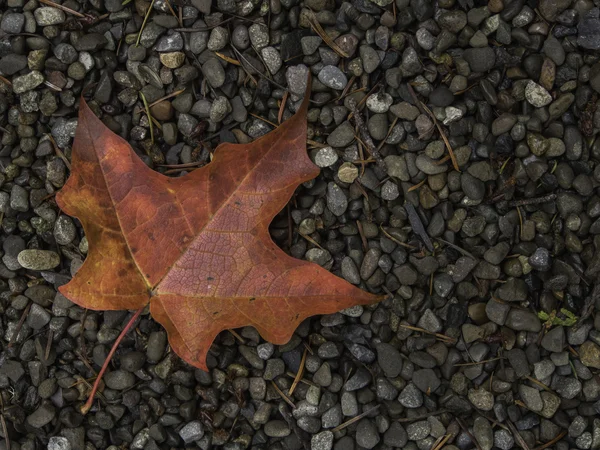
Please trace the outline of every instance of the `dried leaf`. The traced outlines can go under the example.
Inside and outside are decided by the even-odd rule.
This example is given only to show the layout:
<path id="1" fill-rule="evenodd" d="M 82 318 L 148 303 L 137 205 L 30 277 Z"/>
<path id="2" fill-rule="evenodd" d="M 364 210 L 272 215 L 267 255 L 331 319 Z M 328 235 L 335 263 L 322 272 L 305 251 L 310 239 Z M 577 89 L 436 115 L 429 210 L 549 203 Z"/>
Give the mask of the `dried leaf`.
<path id="1" fill-rule="evenodd" d="M 98 310 L 137 309 L 149 303 L 151 315 L 167 329 L 171 348 L 190 364 L 206 370 L 206 356 L 212 342 L 221 330 L 253 325 L 264 338 L 276 344 L 286 344 L 300 322 L 311 315 L 332 313 L 356 304 L 369 304 L 382 299 L 355 287 L 315 264 L 290 257 L 274 244 L 267 229 L 275 215 L 284 208 L 298 185 L 315 177 L 320 170 L 309 160 L 306 149 L 308 95 L 297 114 L 266 136 L 246 145 L 222 144 L 216 149 L 212 163 L 178 178 L 169 178 L 150 169 L 138 158 L 126 141 L 109 131 L 82 99 L 73 152 L 71 177 L 57 196 L 57 202 L 66 213 L 79 218 L 85 230 L 90 249 L 87 259 L 72 281 L 59 289 L 64 295 L 82 307 Z"/>

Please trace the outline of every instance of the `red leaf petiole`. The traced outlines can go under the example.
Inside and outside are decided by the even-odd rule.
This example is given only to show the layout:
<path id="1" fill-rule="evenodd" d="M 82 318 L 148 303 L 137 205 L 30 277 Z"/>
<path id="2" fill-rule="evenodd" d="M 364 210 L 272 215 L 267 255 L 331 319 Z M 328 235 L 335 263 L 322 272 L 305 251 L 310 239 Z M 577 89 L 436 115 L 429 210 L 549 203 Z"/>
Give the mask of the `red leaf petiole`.
<path id="1" fill-rule="evenodd" d="M 138 309 L 125 326 L 117 338 L 105 360 L 103 365 L 95 381 L 88 399 L 86 403 L 80 408 L 80 412 L 84 415 L 88 413 L 92 407 L 95 396 L 100 384 L 100 382 L 117 348 L 124 337 L 132 327 L 146 306 Z"/>

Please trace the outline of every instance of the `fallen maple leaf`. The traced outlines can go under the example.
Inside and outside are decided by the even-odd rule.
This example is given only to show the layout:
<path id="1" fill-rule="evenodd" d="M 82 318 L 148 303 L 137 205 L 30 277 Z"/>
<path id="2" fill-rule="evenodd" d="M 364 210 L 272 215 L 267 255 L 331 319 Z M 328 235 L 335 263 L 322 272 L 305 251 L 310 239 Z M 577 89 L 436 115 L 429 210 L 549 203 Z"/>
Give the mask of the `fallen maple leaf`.
<path id="1" fill-rule="evenodd" d="M 217 147 L 213 162 L 180 178 L 169 178 L 148 168 L 125 141 L 110 131 L 94 114 L 83 99 L 80 103 L 79 120 L 73 148 L 71 177 L 56 198 L 63 211 L 81 220 L 89 243 L 89 253 L 83 265 L 71 281 L 59 291 L 78 305 L 95 310 L 139 309 L 149 303 L 152 316 L 166 328 L 172 349 L 190 364 L 207 371 L 206 356 L 214 337 L 222 330 L 252 325 L 269 341 L 282 345 L 289 340 L 298 324 L 308 316 L 335 312 L 353 305 L 373 303 L 382 298 L 355 287 L 315 264 L 290 257 L 275 245 L 269 234 L 268 227 L 273 218 L 287 203 L 298 185 L 318 175 L 319 170 L 308 158 L 305 146 L 308 94 L 297 113 L 277 129 L 252 143 L 243 145 L 223 144 Z"/>

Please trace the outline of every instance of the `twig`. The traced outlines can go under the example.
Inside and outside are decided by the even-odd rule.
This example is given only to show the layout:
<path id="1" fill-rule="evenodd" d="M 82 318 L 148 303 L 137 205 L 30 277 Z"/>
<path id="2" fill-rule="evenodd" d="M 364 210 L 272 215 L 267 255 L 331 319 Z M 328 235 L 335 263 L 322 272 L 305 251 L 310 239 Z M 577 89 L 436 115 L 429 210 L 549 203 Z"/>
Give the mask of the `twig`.
<path id="1" fill-rule="evenodd" d="M 0 75 L 0 81 L 1 81 L 8 85 L 8 86 L 12 86 L 12 82 L 6 78 Z"/>
<path id="2" fill-rule="evenodd" d="M 366 253 L 368 249 L 368 245 L 366 237 L 365 237 L 363 228 L 362 224 L 360 220 L 356 220 L 357 227 L 362 243 L 364 253 L 365 251 Z"/>
<path id="3" fill-rule="evenodd" d="M 407 191 L 407 192 L 411 192 L 418 189 L 419 188 L 424 185 L 424 184 L 427 180 L 427 178 L 426 178 L 417 184 L 410 187 Z"/>
<path id="4" fill-rule="evenodd" d="M 241 336 L 234 330 L 230 329 L 228 330 L 232 336 L 242 344 L 244 344 L 246 343 L 242 336 Z"/>
<path id="5" fill-rule="evenodd" d="M 287 394 L 291 397 L 297 386 L 303 375 L 304 371 L 306 358 L 307 356 L 308 351 L 305 347 L 298 371 L 290 388 Z"/>
<path id="6" fill-rule="evenodd" d="M 233 46 L 231 47 L 240 59 L 242 61 L 255 71 L 259 76 L 265 79 L 277 87 L 283 90 L 286 90 L 286 87 L 283 86 L 265 75 L 259 70 L 251 63 L 248 61 L 249 60 Z"/>
<path id="7" fill-rule="evenodd" d="M 310 386 L 318 387 L 315 383 L 311 381 L 304 378 L 300 378 L 299 382 L 307 385 Z M 286 371 L 286 375 L 292 378 L 296 378 L 294 377 L 297 375 L 292 372 L 288 371 L 287 373 Z"/>
<path id="8" fill-rule="evenodd" d="M 289 91 L 286 90 L 283 95 L 278 115 L 278 123 L 281 124 L 285 110 L 286 105 L 289 94 Z"/>
<path id="9" fill-rule="evenodd" d="M 279 394 L 285 402 L 293 408 L 295 409 L 295 405 L 294 404 L 281 390 L 273 380 L 271 382 L 274 388 Z"/>
<path id="10" fill-rule="evenodd" d="M 160 98 L 157 100 L 149 104 L 150 109 L 151 108 L 156 105 L 170 98 L 175 97 L 181 94 L 181 93 L 185 92 L 185 89 L 181 89 L 172 93 Z M 145 108 L 138 107 L 137 111 L 138 113 L 145 110 Z"/>
<path id="11" fill-rule="evenodd" d="M 146 11 L 140 30 L 137 37 L 136 44 L 135 46 L 138 47 L 140 43 L 142 33 L 143 33 L 144 28 L 154 4 L 155 0 L 152 0 Z"/>
<path id="12" fill-rule="evenodd" d="M 358 421 L 372 412 L 375 411 L 380 408 L 381 405 L 378 405 L 345 422 L 341 424 L 333 429 L 332 430 L 333 433 L 339 432 L 348 426 Z"/>
<path id="13" fill-rule="evenodd" d="M 409 92 L 415 103 L 420 110 L 429 115 L 441 136 L 448 150 L 454 168 L 457 172 L 461 172 L 459 168 L 457 160 L 453 150 L 447 137 L 444 131 L 432 111 L 422 102 L 418 98 L 412 86 L 408 82 L 407 87 Z"/>
<path id="14" fill-rule="evenodd" d="M 11 444 L 5 419 L 4 417 L 3 410 L 0 414 L 0 422 L 2 426 L 3 431 L 6 444 L 6 448 L 7 450 L 11 450 Z"/>
<path id="15" fill-rule="evenodd" d="M 297 233 L 303 238 L 322 250 L 324 250 L 322 246 L 311 237 L 300 232 Z"/>
<path id="16" fill-rule="evenodd" d="M 397 422 L 402 423 L 408 423 L 425 419 L 429 417 L 434 416 L 440 415 L 445 413 L 449 411 L 445 409 L 441 409 L 434 411 L 430 412 L 417 416 L 397 419 Z"/>
<path id="17" fill-rule="evenodd" d="M 226 23 L 233 20 L 234 18 L 235 17 L 230 17 L 216 24 L 210 26 L 194 28 L 175 28 L 174 31 L 181 32 L 196 32 L 209 31 Z"/>
<path id="18" fill-rule="evenodd" d="M 71 164 L 69 160 L 67 159 L 65 154 L 61 151 L 56 142 L 51 134 L 47 134 L 48 137 L 52 144 L 55 151 L 55 152 L 60 159 L 62 159 L 66 167 L 71 171 Z"/>
<path id="19" fill-rule="evenodd" d="M 539 386 L 545 390 L 551 393 L 554 393 L 554 391 L 546 385 L 538 380 L 528 375 L 526 375 L 525 378 L 526 378 L 530 381 Z"/>
<path id="20" fill-rule="evenodd" d="M 278 127 L 278 125 L 258 115 L 253 113 L 249 113 L 249 115 L 258 119 L 276 128 Z"/>
<path id="21" fill-rule="evenodd" d="M 533 449 L 534 450 L 543 450 L 547 448 L 552 446 L 559 441 L 567 434 L 567 430 L 563 430 L 560 434 L 550 441 L 544 444 Z"/>
<path id="22" fill-rule="evenodd" d="M 435 239 L 451 247 L 465 255 L 475 260 L 477 260 L 477 259 L 474 255 L 458 246 L 450 242 L 438 237 L 435 238 Z"/>
<path id="23" fill-rule="evenodd" d="M 550 194 L 540 197 L 516 200 L 509 202 L 509 206 L 514 207 L 530 205 L 539 204 L 549 202 L 555 200 L 557 196 L 556 194 Z"/>
<path id="24" fill-rule="evenodd" d="M 446 335 L 439 333 L 431 332 L 427 330 L 422 328 L 404 324 L 400 324 L 401 327 L 414 331 L 421 332 L 423 333 L 432 335 L 440 339 L 448 342 L 449 343 L 455 343 L 456 339 Z"/>
<path id="25" fill-rule="evenodd" d="M 362 139 L 368 152 L 375 158 L 379 166 L 385 169 L 385 164 L 378 149 L 375 146 L 360 112 L 357 105 L 356 101 L 351 97 L 348 101 L 348 105 L 352 113 L 352 117 Z"/>
<path id="26" fill-rule="evenodd" d="M 49 0 L 39 0 L 39 2 L 53 7 L 61 10 L 68 13 L 76 16 L 80 18 L 86 18 L 87 16 L 81 13 L 80 13 L 60 4 L 55 3 Z"/>
<path id="27" fill-rule="evenodd" d="M 459 425 L 463 431 L 470 439 L 473 443 L 476 446 L 477 450 L 482 450 L 482 448 L 478 442 L 475 438 L 471 433 L 461 418 L 457 417 L 456 420 Z"/>
<path id="28" fill-rule="evenodd" d="M 348 58 L 349 56 L 343 49 L 338 46 L 322 27 L 316 18 L 314 12 L 310 11 L 308 14 L 308 18 L 309 22 L 315 33 L 319 35 L 325 43 L 328 46 L 337 54 L 343 58 Z"/>
<path id="29" fill-rule="evenodd" d="M 109 353 L 106 358 L 102 367 L 95 381 L 87 401 L 80 409 L 81 415 L 86 415 L 90 410 L 93 404 L 94 399 L 102 378 L 121 341 L 132 327 L 145 308 L 144 306 L 138 309 L 125 326 L 115 341 Z"/>
<path id="30" fill-rule="evenodd" d="M 422 222 L 413 205 L 406 201 L 404 206 L 408 214 L 408 218 L 412 229 L 421 239 L 429 251 L 433 253 L 434 249 L 433 244 L 429 236 L 426 231 Z"/>
<path id="31" fill-rule="evenodd" d="M 393 236 L 390 234 L 380 225 L 380 229 L 386 237 L 394 242 L 399 245 L 412 250 L 416 249 L 416 247 L 398 240 L 398 239 Z"/>
<path id="32" fill-rule="evenodd" d="M 19 334 L 26 319 L 32 304 L 33 303 L 29 302 L 24 310 L 14 331 L 10 339 L 8 344 L 8 348 L 12 347 L 16 341 L 18 334 Z"/>
<path id="33" fill-rule="evenodd" d="M 508 418 L 506 422 L 508 426 L 513 435 L 515 440 L 518 444 L 523 450 L 529 450 L 529 448 L 527 444 L 519 433 L 518 431 L 512 422 Z"/>
<path id="34" fill-rule="evenodd" d="M 215 52 L 215 55 L 227 62 L 237 66 L 241 66 L 241 64 L 239 61 L 229 57 L 223 53 Z"/>
<path id="35" fill-rule="evenodd" d="M 173 16 L 177 19 L 180 26 L 180 27 L 184 27 L 183 26 L 181 18 L 179 18 L 172 7 L 172 6 L 169 0 L 166 0 L 166 3 L 168 8 Z"/>
<path id="36" fill-rule="evenodd" d="M 49 328 L 46 346 L 44 354 L 44 361 L 48 361 L 52 346 L 53 332 L 51 328 Z"/>
<path id="37" fill-rule="evenodd" d="M 432 448 L 432 450 L 440 450 L 451 437 L 452 435 L 450 434 L 448 434 L 444 436 L 439 438 L 438 439 L 436 443 Z"/>
<path id="38" fill-rule="evenodd" d="M 473 366 L 495 361 L 500 360 L 505 358 L 497 357 L 496 358 L 492 358 L 487 360 L 483 360 L 478 362 L 464 363 L 460 363 L 454 364 L 454 367 L 469 366 Z"/>

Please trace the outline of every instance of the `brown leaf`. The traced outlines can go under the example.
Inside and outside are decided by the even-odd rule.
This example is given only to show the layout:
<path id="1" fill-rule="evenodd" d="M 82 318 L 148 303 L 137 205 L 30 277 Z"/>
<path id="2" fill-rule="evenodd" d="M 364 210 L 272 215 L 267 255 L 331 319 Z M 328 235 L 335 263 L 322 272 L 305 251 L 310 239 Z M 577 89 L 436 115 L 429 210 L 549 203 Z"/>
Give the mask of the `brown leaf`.
<path id="1" fill-rule="evenodd" d="M 206 370 L 206 355 L 213 340 L 221 330 L 253 325 L 264 338 L 276 344 L 287 343 L 300 322 L 311 315 L 332 313 L 352 305 L 374 303 L 382 298 L 355 287 L 315 264 L 290 257 L 274 244 L 267 229 L 273 218 L 287 203 L 298 185 L 315 177 L 320 171 L 309 159 L 305 148 L 308 95 L 299 111 L 277 129 L 252 143 L 243 145 L 223 144 L 216 148 L 213 162 L 180 178 L 169 178 L 148 168 L 125 141 L 107 129 L 82 99 L 73 152 L 71 177 L 57 197 L 57 202 L 66 213 L 79 218 L 85 230 L 90 250 L 87 259 L 72 281 L 59 289 L 65 296 L 81 306 L 96 310 L 137 309 L 149 303 L 152 316 L 167 329 L 172 348 L 189 363 Z"/>

